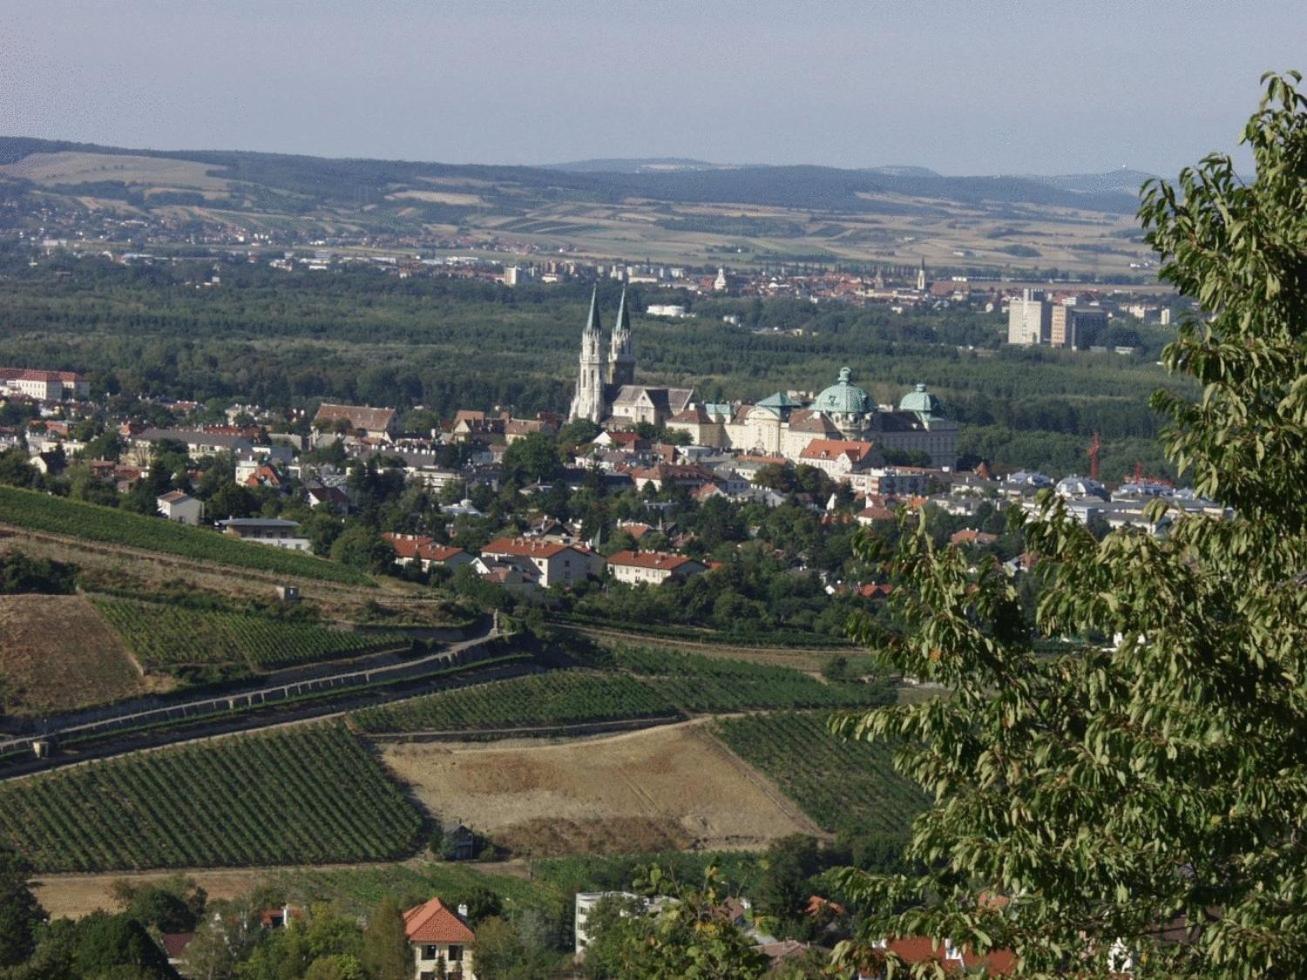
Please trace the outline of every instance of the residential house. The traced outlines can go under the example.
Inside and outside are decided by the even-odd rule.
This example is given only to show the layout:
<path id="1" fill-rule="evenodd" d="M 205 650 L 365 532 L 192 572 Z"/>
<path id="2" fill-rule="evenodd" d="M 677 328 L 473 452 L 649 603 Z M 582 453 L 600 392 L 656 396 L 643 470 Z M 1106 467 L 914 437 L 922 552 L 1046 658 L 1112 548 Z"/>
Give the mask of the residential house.
<path id="1" fill-rule="evenodd" d="M 192 526 L 198 526 L 203 516 L 203 502 L 179 490 L 175 490 L 156 498 L 156 505 L 160 513 L 169 520 Z"/>
<path id="2" fill-rule="evenodd" d="M 343 429 L 356 436 L 390 442 L 396 430 L 396 414 L 394 409 L 359 406 L 323 402 L 312 420 L 315 430 L 333 432 Z"/>
<path id="3" fill-rule="evenodd" d="M 645 583 L 659 585 L 673 578 L 682 580 L 706 571 L 706 566 L 699 562 L 686 556 L 660 552 L 638 552 L 623 550 L 610 555 L 607 560 L 607 567 L 615 580 L 629 584 Z"/>
<path id="4" fill-rule="evenodd" d="M 405 566 L 418 564 L 424 572 L 433 567 L 445 567 L 454 570 L 463 565 L 472 563 L 473 557 L 461 548 L 438 544 L 429 536 L 391 532 L 383 533 L 382 538 L 390 544 L 396 555 L 396 563 Z"/>
<path id="5" fill-rule="evenodd" d="M 603 573 L 604 560 L 601 556 L 579 547 L 541 539 L 515 538 L 504 537 L 494 540 L 481 549 L 482 556 L 507 562 L 525 564 L 534 569 L 541 588 L 549 588 L 555 585 L 570 586 L 591 577 L 597 577 Z"/>
<path id="6" fill-rule="evenodd" d="M 413 955 L 417 980 L 435 980 L 439 975 L 453 980 L 476 980 L 474 965 L 475 934 L 466 920 L 467 906 L 460 906 L 457 911 L 451 910 L 437 897 L 421 905 L 411 908 L 404 913 L 405 933 Z"/>
<path id="7" fill-rule="evenodd" d="M 230 518 L 214 522 L 223 533 L 245 540 L 286 549 L 306 552 L 311 550 L 311 545 L 308 539 L 298 535 L 300 527 L 299 522 L 282 519 L 259 518 Z"/>

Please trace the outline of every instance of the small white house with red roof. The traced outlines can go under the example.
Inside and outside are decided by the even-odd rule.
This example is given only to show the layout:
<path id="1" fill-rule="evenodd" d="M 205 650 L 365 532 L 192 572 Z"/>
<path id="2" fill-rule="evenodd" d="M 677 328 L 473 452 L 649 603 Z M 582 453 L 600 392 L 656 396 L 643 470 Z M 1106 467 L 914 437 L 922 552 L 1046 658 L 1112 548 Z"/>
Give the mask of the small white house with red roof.
<path id="1" fill-rule="evenodd" d="M 406 937 L 413 952 L 416 977 L 420 980 L 433 980 L 440 975 L 452 980 L 475 980 L 473 949 L 475 945 L 475 934 L 466 921 L 466 907 L 461 907 L 456 911 L 450 909 L 438 897 L 404 912 Z"/>
<path id="2" fill-rule="evenodd" d="M 519 537 L 502 537 L 490 542 L 480 550 L 483 557 L 528 566 L 534 569 L 540 587 L 547 588 L 556 585 L 570 586 L 603 573 L 604 559 L 592 551 L 554 541 Z"/>
<path id="3" fill-rule="evenodd" d="M 386 532 L 381 536 L 394 550 L 396 563 L 404 566 L 418 564 L 423 571 L 427 571 L 433 566 L 455 569 L 465 564 L 470 564 L 473 560 L 472 556 L 462 549 L 454 546 L 438 544 L 430 536 L 391 532 Z"/>
<path id="4" fill-rule="evenodd" d="M 706 571 L 706 566 L 686 556 L 652 551 L 639 552 L 624 550 L 616 552 L 608 557 L 608 569 L 615 580 L 629 584 L 661 584 L 671 578 L 684 579 Z"/>

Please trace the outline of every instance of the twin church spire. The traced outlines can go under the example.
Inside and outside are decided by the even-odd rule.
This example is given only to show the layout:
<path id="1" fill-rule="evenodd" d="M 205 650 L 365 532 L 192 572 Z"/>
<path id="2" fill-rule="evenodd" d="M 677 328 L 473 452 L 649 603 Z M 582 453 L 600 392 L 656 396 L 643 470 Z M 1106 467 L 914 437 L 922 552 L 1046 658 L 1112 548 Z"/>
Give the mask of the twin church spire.
<path id="1" fill-rule="evenodd" d="M 583 332 L 577 386 L 569 414 L 569 419 L 586 418 L 597 423 L 606 418 L 610 391 L 634 383 L 635 358 L 632 346 L 630 316 L 625 286 L 622 293 L 618 311 L 607 353 L 604 349 L 596 286 L 593 292 L 586 324 Z"/>

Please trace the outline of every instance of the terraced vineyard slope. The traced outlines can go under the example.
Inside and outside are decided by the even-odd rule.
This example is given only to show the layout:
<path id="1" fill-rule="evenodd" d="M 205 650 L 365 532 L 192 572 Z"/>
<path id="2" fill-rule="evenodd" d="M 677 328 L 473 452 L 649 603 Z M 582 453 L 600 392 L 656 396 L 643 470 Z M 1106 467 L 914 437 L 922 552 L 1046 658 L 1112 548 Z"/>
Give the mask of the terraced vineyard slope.
<path id="1" fill-rule="evenodd" d="M 422 817 L 357 739 L 339 725 L 317 725 L 265 735 L 236 737 L 113 759 L 0 785 L 0 842 L 12 846 L 42 872 L 338 862 L 388 859 L 406 854 L 416 843 Z"/>
<path id="2" fill-rule="evenodd" d="M 879 683 L 825 683 L 793 668 L 648 648 L 619 648 L 613 653 L 617 666 L 634 674 L 680 708 L 696 712 L 730 711 L 757 708 L 852 707 L 891 703 L 893 697 L 888 687 Z"/>
<path id="3" fill-rule="evenodd" d="M 114 508 L 70 500 L 15 487 L 0 486 L 0 522 L 40 531 L 154 551 L 185 558 L 280 574 L 292 575 L 356 585 L 369 585 L 372 581 L 361 572 L 343 565 L 297 552 L 237 540 L 212 531 L 188 527 L 178 523 L 131 513 Z"/>
<path id="4" fill-rule="evenodd" d="M 905 834 L 911 820 L 927 803 L 919 789 L 892 769 L 892 750 L 884 745 L 838 739 L 825 730 L 825 712 L 761 714 L 718 720 L 715 732 L 737 755 L 769 776 L 807 815 L 829 832 L 852 828 L 895 834 Z"/>
<path id="5" fill-rule="evenodd" d="M 319 623 L 286 621 L 246 613 L 206 610 L 98 596 L 93 602 L 136 655 L 144 667 L 162 672 L 182 666 L 220 664 L 243 664 L 256 671 L 354 655 L 404 642 L 397 634 L 359 633 L 330 628 Z"/>
<path id="6" fill-rule="evenodd" d="M 354 713 L 353 719 L 364 732 L 462 731 L 537 727 L 585 722 L 675 715 L 676 707 L 645 684 L 629 676 L 583 671 L 557 671 L 442 692 L 390 705 L 367 708 Z"/>

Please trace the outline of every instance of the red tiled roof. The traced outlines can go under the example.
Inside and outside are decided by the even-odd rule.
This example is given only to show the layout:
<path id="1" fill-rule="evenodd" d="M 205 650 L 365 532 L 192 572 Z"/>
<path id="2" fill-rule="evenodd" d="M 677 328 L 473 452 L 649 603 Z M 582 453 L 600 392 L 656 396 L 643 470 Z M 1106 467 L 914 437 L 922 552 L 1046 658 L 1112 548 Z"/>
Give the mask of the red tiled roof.
<path id="1" fill-rule="evenodd" d="M 800 454 L 802 459 L 832 459 L 842 455 L 847 456 L 856 463 L 860 461 L 872 452 L 873 445 L 867 442 L 827 439 L 815 439 L 810 441 Z"/>
<path id="2" fill-rule="evenodd" d="M 994 543 L 999 539 L 999 535 L 972 529 L 961 529 L 953 534 L 950 538 L 950 544 L 957 545 L 966 543 L 985 544 Z"/>
<path id="3" fill-rule="evenodd" d="M 365 406 L 355 406 L 324 402 L 320 405 L 314 418 L 314 422 L 334 422 L 342 420 L 348 421 L 352 427 L 369 430 L 385 430 L 394 419 L 395 410 L 390 408 L 376 408 Z"/>
<path id="4" fill-rule="evenodd" d="M 410 909 L 404 915 L 406 936 L 411 943 L 456 944 L 469 944 L 475 942 L 475 934 L 457 914 L 446 907 L 437 896 L 424 904 Z"/>
<path id="5" fill-rule="evenodd" d="M 195 932 L 181 932 L 179 933 L 163 933 L 160 938 L 162 947 L 169 959 L 179 959 L 195 936 Z"/>
<path id="6" fill-rule="evenodd" d="M 671 571 L 681 567 L 694 560 L 684 556 L 659 552 L 635 552 L 628 550 L 622 550 L 610 555 L 607 560 L 609 565 L 615 565 L 655 569 Z"/>
<path id="7" fill-rule="evenodd" d="M 416 558 L 427 561 L 445 561 L 457 554 L 461 553 L 463 549 L 452 546 L 438 544 L 429 536 L 384 532 L 381 537 L 390 544 L 398 558 Z"/>
<path id="8" fill-rule="evenodd" d="M 1008 975 L 1014 969 L 1016 960 L 1015 954 L 1008 950 L 994 950 L 984 956 L 977 955 L 969 949 L 961 949 L 961 959 L 945 959 L 946 945 L 941 942 L 937 950 L 931 938 L 922 936 L 896 938 L 888 941 L 885 948 L 910 965 L 932 961 L 939 961 L 947 972 L 960 969 L 972 970 L 981 965 L 985 967 L 987 976 Z"/>
<path id="9" fill-rule="evenodd" d="M 551 541 L 520 538 L 505 538 L 497 538 L 482 548 L 482 554 L 493 555 L 507 555 L 517 557 L 540 558 L 550 558 L 569 548 L 570 546 Z"/>

